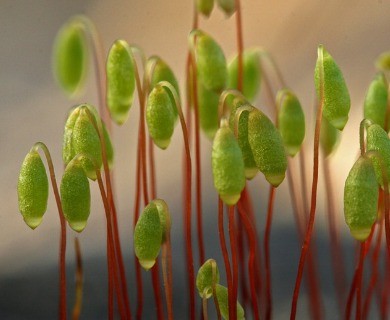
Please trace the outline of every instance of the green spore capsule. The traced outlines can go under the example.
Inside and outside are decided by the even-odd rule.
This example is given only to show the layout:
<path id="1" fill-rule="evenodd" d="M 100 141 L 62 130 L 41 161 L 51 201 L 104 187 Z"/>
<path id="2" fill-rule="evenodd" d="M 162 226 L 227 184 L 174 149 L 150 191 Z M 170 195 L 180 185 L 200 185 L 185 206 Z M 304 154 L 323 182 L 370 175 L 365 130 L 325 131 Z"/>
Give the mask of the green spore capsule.
<path id="1" fill-rule="evenodd" d="M 248 124 L 248 138 L 253 154 L 254 159 L 258 168 L 264 175 L 267 181 L 276 188 L 284 180 L 287 167 L 287 160 L 282 138 L 279 132 L 269 118 L 259 110 L 255 109 L 249 113 Z"/>
<path id="2" fill-rule="evenodd" d="M 85 34 L 85 28 L 79 17 L 74 17 L 64 24 L 59 31 L 56 37 L 53 50 L 53 70 L 56 80 L 64 91 L 71 96 L 77 95 L 84 85 L 88 67 L 88 55 L 89 55 L 86 35 Z"/>
<path id="3" fill-rule="evenodd" d="M 70 162 L 69 163 L 66 168 L 61 181 L 60 190 L 61 199 L 64 216 L 72 229 L 77 232 L 83 231 L 87 224 L 87 221 L 90 214 L 90 208 L 91 200 L 89 182 L 86 174 L 82 166 L 80 161 L 75 159 Z"/>
<path id="4" fill-rule="evenodd" d="M 152 268 L 159 253 L 162 241 L 163 229 L 162 225 L 160 221 L 160 217 L 158 209 L 155 203 L 151 202 L 148 206 L 146 206 L 143 212 L 140 216 L 137 222 L 134 232 L 134 243 L 135 253 L 138 259 L 141 266 L 146 270 L 148 270 Z"/>
<path id="5" fill-rule="evenodd" d="M 385 122 L 386 113 L 388 97 L 388 84 L 386 79 L 383 73 L 379 73 L 373 80 L 370 85 L 367 92 L 364 103 L 364 118 L 368 119 L 384 128 Z"/>
<path id="6" fill-rule="evenodd" d="M 195 51 L 198 77 L 200 82 L 204 85 L 205 88 L 219 93 L 226 87 L 227 79 L 227 66 L 224 54 L 221 48 L 214 39 L 204 32 L 200 30 L 196 30 L 191 33 L 190 37 L 196 36 Z"/>
<path id="7" fill-rule="evenodd" d="M 294 157 L 298 152 L 304 139 L 305 133 L 305 117 L 300 103 L 298 99 L 293 92 L 287 89 L 283 89 L 278 92 L 277 96 L 276 101 L 278 108 L 278 127 L 283 140 L 286 151 L 289 156 Z"/>
<path id="8" fill-rule="evenodd" d="M 315 84 L 317 92 L 317 96 L 320 98 L 321 85 L 323 87 L 324 101 L 323 116 L 328 120 L 331 125 L 340 130 L 344 130 L 343 129 L 348 120 L 348 115 L 350 108 L 350 96 L 342 73 L 332 56 L 321 46 L 318 47 L 318 57 L 315 69 Z M 323 69 L 323 83 L 321 83 L 320 74 L 320 69 Z"/>
<path id="9" fill-rule="evenodd" d="M 161 199 L 156 199 L 152 201 L 156 206 L 159 213 L 160 221 L 161 227 L 162 225 L 162 244 L 166 241 L 171 229 L 171 220 L 169 207 L 165 201 Z"/>
<path id="10" fill-rule="evenodd" d="M 157 85 L 153 89 L 149 95 L 146 107 L 146 120 L 148 127 L 150 135 L 157 146 L 162 149 L 166 149 L 169 145 L 174 131 L 175 121 L 174 107 L 172 99 L 167 91 L 163 86 Z"/>
<path id="11" fill-rule="evenodd" d="M 323 117 L 322 120 L 321 124 L 320 139 L 320 144 L 325 156 L 326 157 L 327 157 L 333 153 L 337 148 L 339 144 L 340 140 L 340 131 L 334 127 Z"/>
<path id="12" fill-rule="evenodd" d="M 250 180 L 254 178 L 259 171 L 253 156 L 253 154 L 248 138 L 248 122 L 249 112 L 255 109 L 246 100 L 239 98 L 235 98 L 232 104 L 231 111 L 229 119 L 229 123 L 230 129 L 234 132 L 238 114 L 236 113 L 241 112 L 238 124 L 238 138 L 237 136 L 238 143 L 242 152 L 245 168 L 245 175 L 246 179 Z"/>
<path id="13" fill-rule="evenodd" d="M 201 298 L 206 298 L 206 299 L 210 298 L 213 294 L 212 290 L 213 284 L 218 284 L 220 280 L 219 270 L 214 259 L 208 259 L 199 269 L 197 275 L 196 282 L 196 286 L 199 294 Z M 215 280 L 213 280 L 213 263 L 215 266 Z"/>
<path id="14" fill-rule="evenodd" d="M 249 49 L 244 51 L 243 58 L 243 94 L 249 101 L 254 102 L 255 99 L 260 90 L 261 80 L 261 67 L 260 60 L 259 51 L 255 49 Z M 228 88 L 238 89 L 238 56 L 236 55 L 230 62 L 228 66 Z"/>
<path id="15" fill-rule="evenodd" d="M 217 0 L 217 3 L 221 10 L 229 17 L 236 11 L 235 0 Z"/>
<path id="16" fill-rule="evenodd" d="M 382 127 L 377 124 L 373 124 L 367 127 L 367 133 L 367 138 L 366 136 L 367 145 L 366 147 L 367 151 L 377 151 L 380 155 L 383 161 L 383 164 L 385 168 L 387 173 L 387 177 L 390 177 L 390 140 L 387 134 Z M 383 187 L 384 186 L 383 182 L 381 165 L 378 159 L 374 158 L 372 161 L 374 165 L 378 183 Z"/>
<path id="17" fill-rule="evenodd" d="M 386 51 L 388 52 L 384 52 L 377 58 L 376 63 L 375 62 L 377 68 L 384 71 L 389 70 L 390 70 L 390 51 Z"/>
<path id="18" fill-rule="evenodd" d="M 212 149 L 212 169 L 214 181 L 214 185 L 222 200 L 228 205 L 232 205 L 236 204 L 240 197 L 242 191 L 245 185 L 245 168 L 242 153 L 237 141 L 232 131 L 228 126 L 227 120 L 222 120 L 220 129 L 217 132 L 214 139 Z"/>
<path id="19" fill-rule="evenodd" d="M 228 293 L 228 289 L 225 287 L 217 283 L 216 288 L 216 293 L 219 306 L 222 317 L 226 320 L 230 319 L 229 318 L 229 306 Z M 238 301 L 237 302 L 237 320 L 243 320 L 245 319 L 245 315 L 244 310 Z"/>
<path id="20" fill-rule="evenodd" d="M 204 16 L 208 18 L 210 15 L 213 9 L 214 5 L 214 0 L 197 0 L 196 3 L 196 5 L 197 11 L 204 15 Z"/>
<path id="21" fill-rule="evenodd" d="M 25 222 L 31 229 L 35 229 L 41 223 L 43 216 L 47 209 L 48 193 L 48 179 L 44 165 L 38 152 L 32 149 L 26 156 L 22 164 L 20 171 L 17 188 L 18 192 L 18 196 L 19 210 L 21 213 Z"/>
<path id="22" fill-rule="evenodd" d="M 219 95 L 215 92 L 207 89 L 199 82 L 198 89 L 198 98 L 199 116 L 199 120 L 200 126 L 202 130 L 205 134 L 208 139 L 212 140 L 217 132 L 219 126 L 218 111 L 219 99 Z"/>
<path id="23" fill-rule="evenodd" d="M 365 156 L 361 156 L 356 162 L 349 173 L 349 174 L 345 183 L 344 194 L 344 210 L 345 220 L 353 237 L 357 240 L 361 241 L 365 241 L 368 237 L 371 231 L 371 229 L 377 218 L 378 192 L 378 186 L 374 168 L 371 160 Z"/>
<path id="24" fill-rule="evenodd" d="M 110 50 L 108 55 L 106 68 L 107 74 L 107 104 L 111 117 L 117 124 L 122 125 L 127 120 L 130 108 L 132 104 L 135 87 L 135 67 L 133 63 L 133 60 L 130 54 L 130 48 L 126 41 L 122 40 L 115 41 Z"/>

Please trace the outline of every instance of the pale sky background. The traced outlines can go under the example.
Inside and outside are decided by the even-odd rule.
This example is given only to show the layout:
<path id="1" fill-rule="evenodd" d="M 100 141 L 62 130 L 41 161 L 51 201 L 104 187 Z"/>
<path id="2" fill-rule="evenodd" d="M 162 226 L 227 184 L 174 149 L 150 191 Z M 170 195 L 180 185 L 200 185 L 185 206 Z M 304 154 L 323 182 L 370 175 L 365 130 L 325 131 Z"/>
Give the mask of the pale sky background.
<path id="1" fill-rule="evenodd" d="M 188 0 L 102 1 L 55 1 L 51 0 L 19 1 L 1 0 L 0 5 L 0 145 L 0 199 L 2 206 L 0 213 L 0 281 L 14 278 L 44 265 L 56 266 L 59 224 L 53 196 L 50 192 L 49 206 L 42 225 L 33 232 L 24 223 L 18 211 L 16 188 L 19 169 L 25 155 L 36 141 L 46 142 L 52 154 L 59 182 L 62 173 L 61 150 L 64 119 L 67 111 L 73 104 L 80 102 L 97 103 L 93 70 L 91 70 L 85 95 L 76 101 L 69 101 L 54 83 L 50 67 L 53 40 L 60 26 L 73 14 L 85 13 L 95 22 L 107 51 L 114 39 L 121 38 L 144 49 L 146 55 L 158 54 L 171 65 L 180 81 L 182 92 L 187 41 L 192 22 L 192 2 Z M 351 96 L 352 103 L 349 122 L 346 127 L 341 144 L 333 162 L 334 178 L 340 224 L 343 224 L 342 195 L 344 182 L 358 149 L 358 124 L 362 117 L 362 104 L 367 86 L 375 74 L 374 61 L 381 52 L 389 50 L 390 1 L 337 0 L 323 1 L 316 0 L 266 1 L 242 0 L 242 11 L 245 47 L 263 46 L 273 54 L 281 69 L 290 88 L 296 92 L 306 111 L 307 120 L 313 117 L 314 86 L 313 74 L 318 44 L 322 43 L 333 56 L 343 71 Z M 138 105 L 132 108 L 129 122 L 123 127 L 114 129 L 114 145 L 116 149 L 116 180 L 117 200 L 123 243 L 131 244 L 131 228 L 134 186 L 134 175 Z M 159 196 L 167 200 L 177 221 L 173 231 L 178 235 L 181 231 L 180 207 L 182 135 L 177 127 L 171 148 L 163 153 L 157 151 L 158 185 Z M 89 225 L 80 237 L 86 258 L 105 253 L 105 228 L 101 203 L 97 197 L 93 204 Z M 235 52 L 235 18 L 228 19 L 215 7 L 209 21 L 200 17 L 200 26 L 212 35 L 221 45 L 228 58 Z M 203 138 L 203 179 L 206 192 L 204 197 L 206 222 L 215 221 L 215 195 L 210 178 L 210 142 Z M 275 230 L 294 230 L 286 182 L 276 197 Z M 267 199 L 268 187 L 259 174 L 251 184 L 252 195 L 256 200 L 260 224 L 264 225 L 265 208 L 263 199 Z M 318 220 L 319 229 L 325 229 L 326 225 L 322 210 L 322 184 L 320 182 Z M 72 238 L 75 232 L 69 231 L 69 264 L 73 258 Z M 259 99 L 258 106 L 271 116 L 270 108 L 264 105 L 264 99 Z M 310 126 L 305 140 L 311 150 L 312 136 Z M 288 305 L 281 309 L 280 319 L 290 310 Z M 349 238 L 348 231 L 342 226 L 343 237 Z M 96 197 L 99 191 L 95 185 L 92 191 Z M 274 252 L 276 263 L 279 250 L 277 247 Z M 291 265 L 294 275 L 297 265 Z M 214 242 L 217 234 L 209 236 Z M 312 161 L 308 150 L 308 164 Z M 299 254 L 299 245 L 294 249 Z"/>

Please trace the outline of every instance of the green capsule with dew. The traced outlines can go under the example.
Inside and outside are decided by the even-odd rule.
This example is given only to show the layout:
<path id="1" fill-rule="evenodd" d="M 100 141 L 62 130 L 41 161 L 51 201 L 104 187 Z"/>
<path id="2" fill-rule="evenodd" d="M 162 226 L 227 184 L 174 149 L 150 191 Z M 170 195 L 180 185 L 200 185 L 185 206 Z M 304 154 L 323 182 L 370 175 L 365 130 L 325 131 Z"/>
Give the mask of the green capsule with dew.
<path id="1" fill-rule="evenodd" d="M 254 159 L 258 168 L 264 175 L 268 182 L 275 187 L 279 186 L 285 178 L 285 173 L 287 169 L 287 160 L 282 138 L 278 130 L 267 116 L 259 110 L 255 109 L 249 113 L 248 124 L 248 139 L 253 153 Z"/>
<path id="2" fill-rule="evenodd" d="M 262 74 L 261 76 L 261 68 L 259 51 L 256 49 L 249 49 L 244 51 L 243 56 L 243 88 L 242 93 L 249 101 L 254 102 L 260 90 Z M 230 62 L 228 66 L 228 88 L 238 89 L 238 56 L 236 55 Z"/>
<path id="3" fill-rule="evenodd" d="M 109 51 L 106 65 L 107 79 L 107 104 L 111 117 L 117 124 L 121 125 L 126 122 L 133 99 L 135 87 L 135 68 L 129 46 L 125 40 L 116 40 Z"/>
<path id="4" fill-rule="evenodd" d="M 59 31 L 56 37 L 53 50 L 53 70 L 56 80 L 64 91 L 71 96 L 77 95 L 84 85 L 88 67 L 89 58 L 88 45 L 85 30 L 85 26 L 79 17 L 74 17 L 64 24 Z"/>
<path id="5" fill-rule="evenodd" d="M 377 124 L 373 124 L 367 127 L 366 146 L 367 151 L 377 151 L 380 155 L 385 169 L 388 177 L 390 177 L 390 140 L 387 133 L 383 129 L 382 127 Z M 380 160 L 375 157 L 372 161 L 374 165 L 378 183 L 383 187 L 384 185 L 383 181 L 381 164 Z"/>
<path id="6" fill-rule="evenodd" d="M 169 207 L 165 201 L 161 199 L 156 199 L 152 201 L 156 206 L 159 214 L 160 222 L 162 229 L 162 243 L 164 243 L 167 239 L 171 229 L 171 219 Z"/>
<path id="7" fill-rule="evenodd" d="M 255 108 L 244 99 L 240 98 L 235 98 L 232 103 L 231 111 L 229 119 L 229 126 L 234 133 L 237 120 L 238 122 L 238 135 L 237 137 L 238 143 L 242 152 L 245 168 L 245 175 L 246 179 L 250 180 L 254 178 L 257 174 L 259 170 L 258 170 L 248 138 L 248 122 L 249 112 Z M 238 113 L 240 113 L 238 120 Z"/>
<path id="8" fill-rule="evenodd" d="M 230 319 L 229 318 L 229 306 L 228 293 L 228 289 L 225 287 L 217 283 L 216 288 L 216 293 L 220 311 L 221 312 L 221 316 L 226 320 Z M 243 320 L 245 319 L 245 315 L 244 310 L 239 302 L 237 300 L 237 315 L 236 319 L 239 320 Z"/>
<path id="9" fill-rule="evenodd" d="M 160 220 L 160 216 L 159 211 L 155 203 L 151 202 L 144 210 L 140 216 L 137 222 L 134 232 L 134 244 L 135 254 L 138 259 L 141 266 L 146 270 L 151 269 L 154 265 L 160 250 L 162 241 L 163 233 L 163 228 Z"/>
<path id="10" fill-rule="evenodd" d="M 65 218 L 72 229 L 77 232 L 81 232 L 85 229 L 90 213 L 91 198 L 88 178 L 81 163 L 78 159 L 74 159 L 67 165 L 61 181 L 60 192 L 63 212 Z"/>
<path id="11" fill-rule="evenodd" d="M 203 15 L 208 18 L 210 15 L 213 9 L 214 5 L 214 0 L 196 0 L 196 5 L 197 11 Z"/>
<path id="12" fill-rule="evenodd" d="M 377 218 L 378 200 L 378 185 L 374 168 L 371 159 L 362 155 L 356 162 L 349 173 L 345 183 L 344 194 L 344 210 L 345 220 L 353 237 L 357 240 L 362 241 L 366 241 Z"/>
<path id="13" fill-rule="evenodd" d="M 149 133 L 155 144 L 160 148 L 164 150 L 169 146 L 174 131 L 175 123 L 175 119 L 174 106 L 172 98 L 168 92 L 167 89 L 160 85 L 156 85 L 153 89 L 149 95 L 147 102 L 146 109 L 146 120 L 148 127 Z"/>
<path id="14" fill-rule="evenodd" d="M 380 54 L 376 61 L 376 67 L 380 70 L 386 71 L 390 70 L 390 51 L 386 51 L 388 52 L 382 52 L 384 53 Z"/>
<path id="15" fill-rule="evenodd" d="M 276 103 L 278 107 L 278 127 L 283 140 L 286 151 L 289 156 L 294 157 L 298 153 L 300 149 L 305 136 L 305 117 L 300 103 L 298 99 L 295 94 L 291 91 L 287 89 L 282 89 L 277 93 Z"/>
<path id="16" fill-rule="evenodd" d="M 18 192 L 18 196 L 19 210 L 21 213 L 25 222 L 31 229 L 35 229 L 42 221 L 43 216 L 47 209 L 48 195 L 48 179 L 45 167 L 39 154 L 36 150 L 31 150 L 26 156 L 22 164 L 20 171 L 17 188 Z"/>
<path id="17" fill-rule="evenodd" d="M 320 136 L 320 144 L 323 151 L 325 157 L 327 157 L 331 155 L 337 148 L 339 144 L 340 140 L 340 131 L 330 124 L 326 119 L 327 118 L 322 117 Z"/>
<path id="18" fill-rule="evenodd" d="M 350 97 L 347 86 L 345 82 L 343 74 L 331 55 L 321 46 L 318 47 L 318 57 L 315 69 L 315 83 L 317 94 L 320 100 L 320 93 L 323 89 L 323 101 L 324 105 L 323 110 L 323 116 L 328 120 L 331 125 L 342 131 L 348 120 L 348 115 L 350 108 Z M 320 78 L 321 68 L 323 71 L 323 83 Z"/>
<path id="19" fill-rule="evenodd" d="M 235 205 L 239 199 L 242 191 L 245 186 L 245 168 L 242 153 L 237 141 L 232 130 L 228 126 L 227 120 L 222 120 L 220 129 L 217 132 L 214 139 L 212 149 L 212 169 L 214 181 L 214 185 L 223 202 L 229 205 Z"/>
<path id="20" fill-rule="evenodd" d="M 219 284 L 220 278 L 219 270 L 214 259 L 208 259 L 199 269 L 197 275 L 196 282 L 196 286 L 199 294 L 201 298 L 205 298 L 206 299 L 210 298 L 213 294 L 212 289 L 213 285 Z M 213 277 L 213 268 L 216 276 Z"/>
<path id="21" fill-rule="evenodd" d="M 229 17 L 233 14 L 236 10 L 235 0 L 217 0 L 217 3 L 221 10 Z"/>
<path id="22" fill-rule="evenodd" d="M 206 89 L 200 82 L 198 88 L 198 97 L 199 117 L 199 121 L 200 127 L 205 134 L 208 139 L 212 140 L 219 127 L 218 111 L 219 101 L 219 96 L 216 92 Z"/>
<path id="23" fill-rule="evenodd" d="M 220 92 L 225 89 L 227 81 L 227 68 L 226 59 L 221 48 L 215 40 L 211 36 L 200 30 L 196 30 L 191 33 L 191 37 L 196 37 L 196 42 L 194 43 L 198 78 L 205 88 L 219 93 Z"/>
<path id="24" fill-rule="evenodd" d="M 384 128 L 387 108 L 388 98 L 388 84 L 386 79 L 383 73 L 380 73 L 375 76 L 369 87 L 365 98 L 364 105 L 364 118 L 368 119 Z"/>

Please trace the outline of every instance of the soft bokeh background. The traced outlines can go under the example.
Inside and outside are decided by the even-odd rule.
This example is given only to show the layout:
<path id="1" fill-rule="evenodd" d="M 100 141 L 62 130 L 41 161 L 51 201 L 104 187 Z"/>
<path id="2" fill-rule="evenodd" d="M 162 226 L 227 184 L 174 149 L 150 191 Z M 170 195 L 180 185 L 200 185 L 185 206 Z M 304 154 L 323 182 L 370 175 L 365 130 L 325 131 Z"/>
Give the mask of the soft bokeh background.
<path id="1" fill-rule="evenodd" d="M 51 0 L 19 1 L 2 0 L 0 4 L 0 164 L 0 179 L 0 319 L 54 319 L 57 313 L 57 268 L 59 224 L 53 196 L 51 194 L 48 210 L 41 226 L 35 232 L 26 227 L 18 211 L 16 189 L 18 173 L 22 160 L 34 142 L 43 140 L 51 150 L 58 179 L 62 173 L 61 150 L 63 126 L 67 110 L 77 102 L 97 103 L 94 75 L 91 69 L 85 96 L 71 103 L 54 83 L 51 71 L 51 48 L 57 30 L 72 14 L 85 13 L 96 23 L 106 50 L 117 37 L 142 47 L 147 55 L 158 54 L 170 64 L 183 84 L 187 37 L 191 27 L 192 13 L 192 1 L 174 0 L 132 1 L 55 1 Z M 316 48 L 321 42 L 331 52 L 343 71 L 350 90 L 352 103 L 350 118 L 339 149 L 333 160 L 334 190 L 336 195 L 345 252 L 349 259 L 348 268 L 352 272 L 354 246 L 342 221 L 342 193 L 344 181 L 358 149 L 358 124 L 362 116 L 362 103 L 367 86 L 375 74 L 374 60 L 382 51 L 389 50 L 390 6 L 389 1 L 338 0 L 322 1 L 316 0 L 266 1 L 242 0 L 242 9 L 245 46 L 263 46 L 273 53 L 290 87 L 296 92 L 307 112 L 308 121 L 314 117 L 313 71 L 316 58 Z M 276 319 L 284 319 L 288 317 L 300 246 L 295 234 L 286 182 L 277 193 L 274 226 L 272 233 L 272 261 Z M 93 185 L 94 198 L 90 220 L 86 229 L 80 236 L 85 265 L 85 298 L 82 319 L 106 319 L 105 225 L 97 188 Z M 129 122 L 123 127 L 114 129 L 116 153 L 116 195 L 124 251 L 128 268 L 129 287 L 134 290 L 133 264 L 131 258 L 131 227 L 134 187 L 135 155 L 138 112 L 136 104 L 132 109 Z M 157 152 L 158 194 L 170 204 L 174 218 L 174 252 L 176 303 L 177 317 L 186 319 L 183 297 L 185 279 L 181 230 L 181 133 L 177 128 L 172 146 L 165 152 Z M 216 226 L 216 197 L 210 177 L 210 142 L 203 139 L 203 166 L 205 229 L 208 257 L 216 257 L 222 268 Z M 333 288 L 331 282 L 329 254 L 322 186 L 320 182 L 317 224 L 317 243 L 322 251 L 319 260 L 326 313 L 328 320 L 337 318 Z M 228 20 L 215 8 L 209 20 L 200 19 L 200 26 L 213 35 L 222 46 L 228 57 L 235 51 L 235 31 L 234 18 Z M 258 214 L 259 230 L 263 230 L 268 188 L 260 174 L 250 185 Z M 68 257 L 69 309 L 73 302 L 74 253 L 73 246 L 74 232 L 68 231 Z M 304 289 L 301 296 L 299 311 L 301 319 L 308 317 Z M 146 308 L 145 319 L 154 319 L 154 305 Z M 258 103 L 272 117 L 270 109 L 261 98 Z M 313 136 L 310 126 L 306 141 L 311 146 Z M 310 182 L 310 164 L 306 170 Z M 307 152 L 309 165 L 312 156 Z"/>

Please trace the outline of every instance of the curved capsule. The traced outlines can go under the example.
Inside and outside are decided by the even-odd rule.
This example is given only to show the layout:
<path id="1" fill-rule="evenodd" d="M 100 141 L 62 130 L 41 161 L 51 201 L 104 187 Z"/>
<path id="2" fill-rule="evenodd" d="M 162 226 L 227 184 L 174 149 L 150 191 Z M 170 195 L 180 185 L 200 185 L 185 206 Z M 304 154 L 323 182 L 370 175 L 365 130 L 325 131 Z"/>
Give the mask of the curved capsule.
<path id="1" fill-rule="evenodd" d="M 305 117 L 300 103 L 298 99 L 293 92 L 287 89 L 283 89 L 278 92 L 276 100 L 277 100 L 278 112 L 278 127 L 284 143 L 284 145 L 289 156 L 294 157 L 298 152 L 304 139 L 305 133 Z"/>
<path id="2" fill-rule="evenodd" d="M 321 124 L 320 139 L 320 144 L 325 156 L 326 157 L 327 157 L 333 153 L 337 148 L 339 144 L 340 140 L 340 131 L 334 127 L 323 117 L 322 120 Z"/>
<path id="3" fill-rule="evenodd" d="M 217 3 L 221 10 L 229 17 L 236 11 L 235 0 L 217 0 Z"/>
<path id="4" fill-rule="evenodd" d="M 388 52 L 384 52 L 377 58 L 376 63 L 376 67 L 381 70 L 386 71 L 386 70 L 390 70 L 390 51 L 386 51 Z"/>
<path id="5" fill-rule="evenodd" d="M 369 87 L 365 98 L 364 105 L 364 118 L 368 119 L 384 128 L 386 115 L 388 96 L 388 84 L 386 79 L 383 73 L 378 73 L 371 83 Z"/>
<path id="6" fill-rule="evenodd" d="M 318 57 L 315 69 L 315 83 L 317 94 L 320 100 L 320 95 L 321 87 L 323 87 L 324 101 L 323 116 L 336 128 L 342 131 L 348 120 L 348 115 L 350 108 L 350 96 L 342 73 L 332 56 L 321 46 L 318 47 Z M 323 68 L 323 83 L 321 83 L 320 74 L 320 68 Z"/>
<path id="7" fill-rule="evenodd" d="M 35 229 L 41 222 L 44 214 L 47 208 L 48 194 L 48 179 L 44 165 L 38 152 L 32 149 L 26 156 L 22 164 L 20 171 L 17 188 L 18 192 L 18 196 L 19 210 L 21 213 L 25 222 L 31 229 Z"/>
<path id="8" fill-rule="evenodd" d="M 253 154 L 254 159 L 258 168 L 264 175 L 267 181 L 276 188 L 284 179 L 287 166 L 287 159 L 281 135 L 269 118 L 259 110 L 255 109 L 249 113 L 248 124 L 248 138 Z"/>
<path id="9" fill-rule="evenodd" d="M 169 146 L 174 130 L 175 122 L 174 105 L 171 96 L 163 86 L 157 85 L 153 89 L 149 95 L 147 102 L 146 109 L 146 120 L 148 127 L 150 136 L 151 136 L 155 144 L 160 148 L 164 150 Z"/>
<path id="10" fill-rule="evenodd" d="M 78 160 L 73 160 L 67 165 L 61 181 L 60 189 L 61 201 L 65 219 L 68 221 L 69 225 L 74 231 L 79 232 L 83 231 L 86 226 L 90 211 L 90 206 L 91 200 L 89 182 L 86 174 L 81 164 Z"/>
<path id="11" fill-rule="evenodd" d="M 194 43 L 194 47 L 196 59 L 197 71 L 199 81 L 203 84 L 206 89 L 218 92 L 220 92 L 226 87 L 227 77 L 227 66 L 224 54 L 221 48 L 214 39 L 204 32 L 200 30 L 194 30 L 190 35 L 190 37 L 196 37 L 196 42 Z"/>
<path id="12" fill-rule="evenodd" d="M 219 95 L 215 92 L 207 89 L 199 82 L 198 89 L 198 96 L 199 118 L 199 123 L 201 128 L 207 137 L 211 140 L 213 139 L 219 127 L 218 111 L 219 99 Z"/>
<path id="13" fill-rule="evenodd" d="M 204 15 L 204 16 L 208 18 L 210 15 L 213 9 L 214 5 L 214 0 L 196 0 L 196 3 L 197 11 Z"/>
<path id="14" fill-rule="evenodd" d="M 262 77 L 259 51 L 255 49 L 249 49 L 244 51 L 243 56 L 243 94 L 249 101 L 253 102 L 258 94 L 260 90 L 261 80 Z M 228 88 L 238 89 L 238 56 L 236 55 L 230 62 L 228 66 Z"/>
<path id="15" fill-rule="evenodd" d="M 246 179 L 250 180 L 254 178 L 259 171 L 253 156 L 253 154 L 248 138 L 248 122 L 249 112 L 255 108 L 248 103 L 247 101 L 240 98 L 235 98 L 233 101 L 230 115 L 229 122 L 230 129 L 234 132 L 238 114 L 236 113 L 241 112 L 238 124 L 238 135 L 237 137 L 238 143 L 242 152 L 245 168 L 245 175 Z"/>
<path id="16" fill-rule="evenodd" d="M 220 277 L 219 270 L 216 263 L 214 259 L 208 259 L 199 269 L 197 275 L 196 282 L 196 286 L 199 294 L 201 298 L 206 298 L 206 299 L 210 298 L 213 294 L 212 292 L 213 282 L 213 265 L 214 263 L 215 273 L 215 284 L 219 284 Z"/>
<path id="17" fill-rule="evenodd" d="M 244 163 L 241 150 L 235 137 L 232 131 L 228 126 L 228 122 L 222 119 L 221 127 L 217 132 L 214 139 L 212 149 L 212 169 L 214 181 L 214 185 L 221 199 L 228 205 L 232 205 L 236 204 L 240 197 L 242 191 L 245 185 L 245 178 Z"/>
<path id="18" fill-rule="evenodd" d="M 367 129 L 367 138 L 366 136 L 367 145 L 366 147 L 367 151 L 377 151 L 381 157 L 387 173 L 387 177 L 390 177 L 390 140 L 386 132 L 380 126 L 376 124 L 371 124 Z M 374 158 L 372 161 L 374 165 L 378 183 L 383 187 L 383 182 L 381 165 L 378 159 Z"/>
<path id="19" fill-rule="evenodd" d="M 134 232 L 134 245 L 135 253 L 138 259 L 141 266 L 146 270 L 148 270 L 152 268 L 159 253 L 162 241 L 163 230 L 160 220 L 159 212 L 156 205 L 152 202 L 144 209 L 137 222 Z"/>
<path id="20" fill-rule="evenodd" d="M 88 55 L 89 55 L 86 35 L 85 34 L 85 28 L 79 17 L 74 17 L 64 24 L 59 31 L 56 37 L 53 50 L 53 72 L 58 83 L 65 92 L 72 96 L 76 95 L 84 85 L 88 67 Z"/>
<path id="21" fill-rule="evenodd" d="M 122 125 L 127 120 L 129 111 L 132 104 L 135 87 L 135 67 L 130 52 L 130 48 L 126 41 L 122 40 L 116 40 L 109 51 L 106 68 L 107 76 L 107 104 L 111 117 L 117 124 Z"/>
<path id="22" fill-rule="evenodd" d="M 229 309 L 228 292 L 227 288 L 217 283 L 216 288 L 216 293 L 219 306 L 222 317 L 227 320 L 229 319 Z M 243 320 L 245 319 L 245 315 L 244 310 L 238 301 L 237 302 L 237 320 Z"/>
<path id="23" fill-rule="evenodd" d="M 362 155 L 356 162 L 349 173 L 349 174 L 345 183 L 344 194 L 344 210 L 345 220 L 353 237 L 357 240 L 361 241 L 365 241 L 368 237 L 371 231 L 372 226 L 375 222 L 377 218 L 378 192 L 378 186 L 373 165 L 370 159 Z"/>

